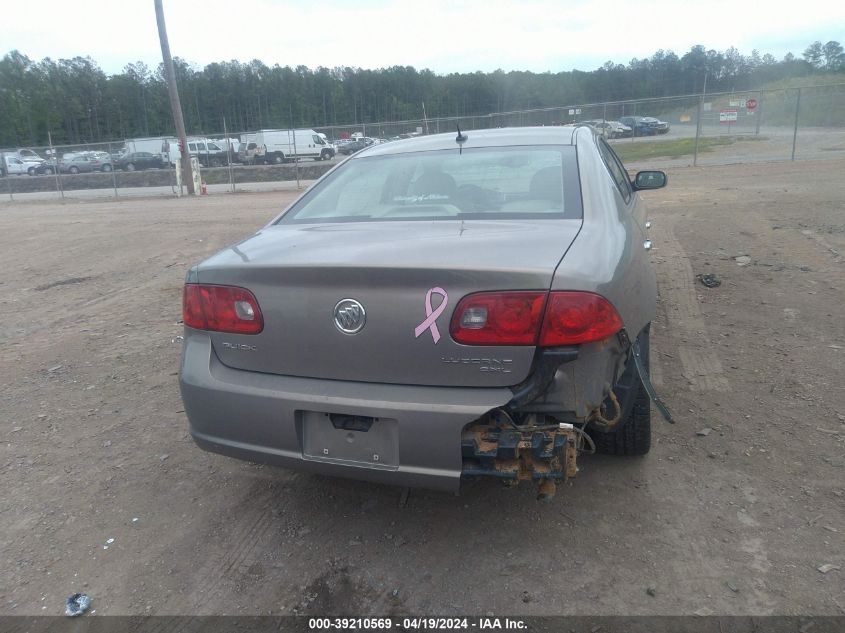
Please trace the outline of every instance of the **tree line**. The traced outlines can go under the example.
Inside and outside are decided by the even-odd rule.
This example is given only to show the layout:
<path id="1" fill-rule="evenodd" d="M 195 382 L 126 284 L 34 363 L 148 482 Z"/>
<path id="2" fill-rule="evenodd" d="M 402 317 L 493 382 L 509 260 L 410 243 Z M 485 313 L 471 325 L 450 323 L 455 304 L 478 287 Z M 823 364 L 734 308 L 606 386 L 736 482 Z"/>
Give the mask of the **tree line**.
<path id="1" fill-rule="evenodd" d="M 404 65 L 380 69 L 268 66 L 259 60 L 216 62 L 199 69 L 178 58 L 174 60 L 186 125 L 190 134 L 220 134 L 225 116 L 229 131 L 237 132 L 265 128 L 310 127 L 420 119 L 424 111 L 428 118 L 477 115 L 515 110 L 698 93 L 706 87 L 707 92 L 748 90 L 776 80 L 845 70 L 845 54 L 839 42 L 811 43 L 800 58 L 790 53 L 780 60 L 755 50 L 745 56 L 733 47 L 721 52 L 696 45 L 682 55 L 660 49 L 649 58 L 633 59 L 627 64 L 608 62 L 596 70 L 535 73 L 522 71 L 438 74 Z M 47 144 L 49 134 L 54 144 L 94 142 L 174 134 L 162 65 L 152 69 L 142 62 L 128 64 L 120 74 L 106 75 L 91 57 L 35 61 L 15 49 L 0 59 L 0 147 Z"/>

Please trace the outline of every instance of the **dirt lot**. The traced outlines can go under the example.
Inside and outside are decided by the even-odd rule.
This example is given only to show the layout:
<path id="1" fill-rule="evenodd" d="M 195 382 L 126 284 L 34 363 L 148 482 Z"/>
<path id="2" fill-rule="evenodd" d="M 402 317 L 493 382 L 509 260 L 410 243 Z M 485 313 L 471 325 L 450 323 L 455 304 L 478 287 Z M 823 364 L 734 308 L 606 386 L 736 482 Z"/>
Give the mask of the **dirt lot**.
<path id="1" fill-rule="evenodd" d="M 655 382 L 679 420 L 673 427 L 657 420 L 654 450 L 645 459 L 581 458 L 582 473 L 549 504 L 535 502 L 533 487 L 506 490 L 491 482 L 472 483 L 460 497 L 415 490 L 402 508 L 398 489 L 282 471 L 203 453 L 189 439 L 177 385 L 181 283 L 187 266 L 260 226 L 285 204 L 292 193 L 221 195 L 192 199 L 0 204 L 0 362 L 0 420 L 2 491 L 0 499 L 0 614 L 58 614 L 70 592 L 87 591 L 98 614 L 472 613 L 553 614 L 845 614 L 845 570 L 817 571 L 825 563 L 845 567 L 845 309 L 845 161 L 673 169 L 668 189 L 649 194 L 661 302 L 652 337 Z M 709 271 L 721 277 L 721 286 L 708 290 L 693 277 Z"/>

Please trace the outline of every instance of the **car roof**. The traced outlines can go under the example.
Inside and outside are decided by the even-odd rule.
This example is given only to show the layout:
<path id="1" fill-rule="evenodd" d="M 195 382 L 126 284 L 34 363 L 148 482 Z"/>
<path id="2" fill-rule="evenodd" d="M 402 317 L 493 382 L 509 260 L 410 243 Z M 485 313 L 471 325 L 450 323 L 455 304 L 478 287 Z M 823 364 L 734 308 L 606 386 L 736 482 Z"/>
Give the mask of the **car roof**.
<path id="1" fill-rule="evenodd" d="M 547 127 L 533 127 L 501 128 L 477 130 L 467 130 L 462 132 L 468 139 L 461 144 L 463 148 L 498 146 L 537 145 L 571 145 L 574 141 L 574 127 L 549 126 Z M 453 149 L 459 146 L 456 140 L 457 130 L 446 133 L 438 134 L 394 141 L 373 146 L 360 152 L 356 157 L 396 154 L 412 152 Z"/>

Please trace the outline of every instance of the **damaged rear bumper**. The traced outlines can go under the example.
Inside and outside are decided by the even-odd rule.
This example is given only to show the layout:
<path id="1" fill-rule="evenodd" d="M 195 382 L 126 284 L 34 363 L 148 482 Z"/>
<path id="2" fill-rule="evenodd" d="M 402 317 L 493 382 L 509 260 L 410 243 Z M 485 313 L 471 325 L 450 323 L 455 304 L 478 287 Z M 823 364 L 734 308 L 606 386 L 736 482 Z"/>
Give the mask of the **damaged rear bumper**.
<path id="1" fill-rule="evenodd" d="M 394 485 L 453 491 L 459 490 L 462 470 L 461 438 L 464 427 L 511 400 L 513 393 L 509 388 L 474 388 L 426 387 L 312 379 L 275 375 L 232 369 L 219 362 L 207 334 L 186 329 L 179 383 L 194 442 L 206 450 L 246 460 L 267 463 L 298 470 Z M 373 426 L 368 432 L 328 425 L 326 418 L 336 424 L 339 416 L 374 420 Z M 354 448 L 344 453 L 344 443 Z"/>
<path id="2" fill-rule="evenodd" d="M 186 328 L 179 382 L 192 437 L 203 449 L 241 459 L 273 464 L 292 469 L 394 485 L 458 491 L 462 478 L 490 476 L 511 484 L 529 480 L 539 484 L 541 496 L 552 496 L 555 484 L 575 475 L 580 431 L 568 421 L 586 421 L 577 411 L 589 407 L 591 399 L 601 402 L 601 385 L 594 390 L 578 387 L 587 376 L 611 379 L 621 347 L 607 343 L 542 351 L 530 378 L 513 388 L 439 387 L 381 384 L 293 377 L 233 369 L 219 361 L 208 334 Z M 516 426 L 508 412 L 532 416 L 533 423 Z M 563 425 L 550 416 L 565 413 Z"/>

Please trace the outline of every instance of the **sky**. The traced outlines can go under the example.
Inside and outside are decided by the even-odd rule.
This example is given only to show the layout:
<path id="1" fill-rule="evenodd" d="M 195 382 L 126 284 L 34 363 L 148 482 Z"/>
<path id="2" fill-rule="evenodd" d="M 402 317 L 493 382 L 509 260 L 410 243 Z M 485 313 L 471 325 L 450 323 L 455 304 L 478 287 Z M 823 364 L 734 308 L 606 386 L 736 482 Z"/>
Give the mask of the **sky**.
<path id="1" fill-rule="evenodd" d="M 258 59 L 268 65 L 380 68 L 397 65 L 427 68 L 437 73 L 506 70 L 549 72 L 596 69 L 607 61 L 626 64 L 633 58 L 648 57 L 660 48 L 682 54 L 697 44 L 721 51 L 733 46 L 747 56 L 753 49 L 782 58 L 788 51 L 800 57 L 807 45 L 816 40 L 845 42 L 845 2 L 838 0 L 688 0 L 553 0 L 240 0 L 163 0 L 172 54 L 200 67 L 215 61 Z M 0 28 L 0 55 L 15 49 L 35 60 L 91 56 L 108 75 L 121 72 L 127 63 L 141 61 L 154 69 L 161 60 L 153 0 L 38 0 L 34 2 L 3 0 Z"/>

